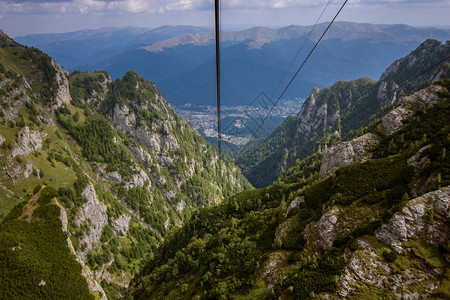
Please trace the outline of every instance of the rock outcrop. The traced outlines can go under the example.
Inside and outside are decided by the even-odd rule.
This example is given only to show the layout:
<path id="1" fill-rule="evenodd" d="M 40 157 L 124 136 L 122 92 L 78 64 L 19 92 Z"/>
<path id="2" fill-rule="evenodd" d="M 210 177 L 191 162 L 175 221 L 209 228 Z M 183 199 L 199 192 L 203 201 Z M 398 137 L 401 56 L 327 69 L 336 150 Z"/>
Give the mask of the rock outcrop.
<path id="1" fill-rule="evenodd" d="M 332 147 L 326 152 L 321 164 L 320 171 L 320 176 L 322 177 L 331 175 L 335 171 L 343 166 L 351 164 L 355 162 L 363 162 L 372 157 L 368 150 L 371 147 L 379 144 L 379 140 L 377 136 L 371 133 L 368 133 L 350 141 L 344 142 Z"/>
<path id="2" fill-rule="evenodd" d="M 151 185 L 150 182 L 148 175 L 142 169 L 138 168 L 134 171 L 137 171 L 137 173 L 133 174 L 131 180 L 127 181 L 125 185 L 125 188 L 128 189 L 136 187 L 144 187 L 147 183 L 147 188 L 150 188 Z"/>
<path id="3" fill-rule="evenodd" d="M 47 136 L 47 133 L 30 129 L 27 125 L 20 130 L 18 135 L 19 141 L 16 147 L 13 148 L 10 155 L 10 159 L 11 159 L 18 155 L 28 156 L 29 154 L 38 149 L 42 149 L 42 138 Z"/>
<path id="4" fill-rule="evenodd" d="M 56 80 L 58 84 L 58 88 L 56 96 L 56 107 L 58 107 L 63 104 L 66 103 L 70 103 L 71 99 L 70 93 L 69 90 L 69 84 L 67 78 L 69 74 L 67 70 L 62 67 L 56 62 L 52 60 L 51 63 L 54 68 L 56 71 Z"/>
<path id="5" fill-rule="evenodd" d="M 341 212 L 338 206 L 334 206 L 322 216 L 317 222 L 313 222 L 307 225 L 304 231 L 307 240 L 311 242 L 314 249 L 319 252 L 322 253 L 332 247 L 333 242 L 337 237 L 350 231 L 351 229 L 345 226 L 344 225 L 345 218 L 340 217 Z"/>
<path id="6" fill-rule="evenodd" d="M 94 278 L 93 274 L 89 268 L 85 264 L 82 258 L 78 254 L 73 247 L 71 239 L 68 237 L 66 241 L 69 248 L 71 252 L 75 257 L 76 261 L 81 265 L 82 271 L 82 276 L 86 279 L 88 286 L 89 290 L 95 293 L 99 293 L 101 296 L 101 300 L 106 300 L 107 297 L 104 291 L 98 282 Z M 68 232 L 67 224 L 68 225 L 67 215 L 65 210 L 59 202 L 55 199 L 53 199 L 52 203 L 59 207 L 60 211 L 60 218 L 62 226 L 62 232 Z"/>
<path id="7" fill-rule="evenodd" d="M 91 182 L 88 185 L 82 193 L 82 197 L 88 201 L 80 207 L 79 213 L 75 219 L 75 223 L 79 228 L 83 225 L 88 225 L 88 230 L 79 241 L 79 245 L 83 247 L 84 250 L 77 251 L 79 255 L 85 262 L 87 253 L 99 244 L 103 228 L 108 223 L 107 214 L 107 207 L 99 201 L 97 194 Z"/>
<path id="8" fill-rule="evenodd" d="M 399 130 L 404 126 L 404 121 L 412 119 L 415 115 L 417 110 L 425 108 L 429 108 L 435 105 L 440 102 L 445 101 L 445 98 L 440 96 L 439 93 L 448 93 L 448 89 L 439 85 L 434 85 L 430 87 L 419 91 L 410 96 L 407 96 L 402 99 L 401 105 L 387 114 L 382 120 L 381 124 L 383 129 L 386 133 L 391 134 Z"/>
<path id="9" fill-rule="evenodd" d="M 381 228 L 375 233 L 377 239 L 387 244 L 395 251 L 400 254 L 404 252 L 406 248 L 401 244 L 412 238 L 414 235 L 421 234 L 424 240 L 433 245 L 447 241 L 450 234 L 450 229 L 445 220 L 450 216 L 449 210 L 450 208 L 450 186 L 445 188 L 425 194 L 412 200 L 400 211 L 394 214 L 394 215 L 387 224 L 383 224 Z"/>
<path id="10" fill-rule="evenodd" d="M 348 264 L 338 282 L 339 286 L 337 293 L 340 297 L 347 298 L 362 298 L 361 289 L 362 284 L 366 288 L 366 292 L 370 289 L 372 296 L 378 295 L 383 298 L 406 299 L 417 300 L 424 299 L 437 288 L 436 281 L 436 276 L 440 276 L 441 272 L 437 270 L 429 270 L 426 268 L 417 267 L 398 270 L 393 269 L 389 264 L 384 261 L 382 255 L 377 254 L 372 246 L 366 241 L 362 240 L 358 240 L 358 250 L 347 253 Z"/>
<path id="11" fill-rule="evenodd" d="M 116 235 L 126 235 L 128 231 L 130 221 L 131 217 L 126 215 L 122 215 L 118 217 L 118 218 L 111 221 L 111 225 Z"/>

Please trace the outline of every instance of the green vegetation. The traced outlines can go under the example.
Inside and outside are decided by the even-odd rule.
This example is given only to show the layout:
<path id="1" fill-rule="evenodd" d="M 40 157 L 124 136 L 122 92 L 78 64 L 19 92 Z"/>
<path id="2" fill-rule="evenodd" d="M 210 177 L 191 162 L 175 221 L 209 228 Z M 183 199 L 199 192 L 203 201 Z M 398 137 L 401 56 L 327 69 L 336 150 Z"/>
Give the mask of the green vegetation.
<path id="1" fill-rule="evenodd" d="M 99 115 L 95 115 L 88 118 L 83 125 L 79 126 L 74 125 L 70 119 L 64 120 L 59 113 L 58 116 L 58 121 L 62 127 L 68 130 L 75 140 L 79 143 L 83 150 L 83 154 L 88 161 L 92 161 L 104 163 L 108 163 L 109 168 L 111 171 L 118 170 L 124 175 L 129 174 L 130 170 L 129 169 L 132 161 L 131 156 L 126 149 L 114 143 L 114 138 L 116 135 L 107 120 Z"/>
<path id="2" fill-rule="evenodd" d="M 50 201 L 56 194 L 52 188 L 47 187 L 33 196 L 30 200 L 17 205 L 0 225 L 0 286 L 0 298 L 6 299 L 19 298 L 31 299 L 42 298 L 51 299 L 58 298 L 85 299 L 95 299 L 90 293 L 86 281 L 81 275 L 81 267 L 75 260 L 67 245 L 67 234 L 62 232 L 59 216 L 61 209 Z M 35 200 L 37 204 L 37 208 L 30 210 Z"/>
<path id="3" fill-rule="evenodd" d="M 57 75 L 63 80 L 65 75 L 56 73 L 59 68 L 49 57 L 36 49 L 23 47 L 1 33 L 0 62 L 0 82 L 7 82 L 0 87 L 0 136 L 5 140 L 0 147 L 0 166 L 2 170 L 0 193 L 0 219 L 5 218 L 11 210 L 16 211 L 23 208 L 23 199 L 28 199 L 37 186 L 50 185 L 56 188 L 52 196 L 56 196 L 67 213 L 69 236 L 73 246 L 80 256 L 86 256 L 86 264 L 92 270 L 106 270 L 114 282 L 100 281 L 110 299 L 123 297 L 125 292 L 117 283 L 126 282 L 142 269 L 143 262 L 150 259 L 165 236 L 189 218 L 197 207 L 207 207 L 215 205 L 238 191 L 251 187 L 230 158 L 225 156 L 221 162 L 217 162 L 217 154 L 211 146 L 171 109 L 154 84 L 141 78 L 134 72 L 129 72 L 121 79 L 111 82 L 106 72 L 83 73 L 76 71 L 68 76 L 70 94 L 72 98 L 69 103 L 55 105 L 55 95 L 58 88 Z M 86 244 L 86 238 L 92 234 L 93 218 L 81 217 L 89 199 L 84 193 L 89 183 L 94 185 L 102 210 L 101 217 L 107 220 L 98 243 Z M 111 124 L 111 114 L 117 106 L 126 106 L 136 122 L 124 129 Z M 26 149 L 26 153 L 21 152 L 11 160 L 10 154 L 20 148 Z M 38 248 L 33 248 L 32 255 L 42 255 Z M 74 280 L 74 290 L 79 285 Z"/>
<path id="4" fill-rule="evenodd" d="M 266 188 L 239 193 L 220 205 L 195 212 L 188 223 L 165 241 L 139 275 L 134 279 L 130 292 L 137 299 L 155 299 L 179 297 L 186 299 L 194 298 L 209 299 L 245 298 L 260 293 L 261 286 L 269 285 L 268 278 L 261 275 L 268 271 L 278 279 L 272 289 L 262 295 L 271 299 L 309 299 L 324 293 L 337 293 L 338 280 L 347 264 L 347 254 L 362 249 L 357 241 L 361 239 L 368 240 L 377 247 L 378 255 L 397 272 L 412 268 L 421 268 L 421 260 L 431 267 L 445 268 L 437 252 L 437 247 L 426 247 L 414 244 L 415 250 L 405 258 L 379 244 L 374 237 L 374 232 L 409 201 L 414 181 L 421 180 L 440 174 L 440 185 L 450 175 L 449 160 L 444 149 L 450 148 L 449 129 L 450 103 L 446 102 L 420 113 L 418 118 L 390 137 L 377 131 L 377 123 L 368 127 L 382 137 L 380 145 L 371 150 L 375 157 L 363 163 L 356 163 L 340 168 L 333 176 L 323 179 L 318 176 L 322 154 L 316 153 L 299 162 L 273 185 Z M 319 236 L 315 224 L 332 207 L 339 207 L 338 221 L 349 230 L 334 238 L 332 246 L 323 252 L 314 245 Z M 428 143 L 434 145 L 422 155 L 428 155 L 431 163 L 418 171 L 407 164 L 407 159 Z M 305 202 L 287 212 L 287 206 L 300 195 Z M 384 293 L 377 288 L 369 286 L 364 294 L 380 295 Z M 358 288 L 352 295 L 360 295 L 362 288 Z M 278 242 L 276 237 L 280 232 L 284 232 Z M 437 187 L 430 186 L 427 192 Z M 404 265 L 409 260 L 412 264 Z"/>
<path id="5" fill-rule="evenodd" d="M 84 101 L 90 99 L 101 100 L 97 97 L 101 97 L 104 93 L 104 88 L 102 84 L 106 84 L 106 81 L 109 76 L 106 72 L 84 73 L 78 71 L 74 71 L 70 74 L 69 81 L 70 94 L 72 98 L 72 104 L 79 107 L 84 107 Z"/>

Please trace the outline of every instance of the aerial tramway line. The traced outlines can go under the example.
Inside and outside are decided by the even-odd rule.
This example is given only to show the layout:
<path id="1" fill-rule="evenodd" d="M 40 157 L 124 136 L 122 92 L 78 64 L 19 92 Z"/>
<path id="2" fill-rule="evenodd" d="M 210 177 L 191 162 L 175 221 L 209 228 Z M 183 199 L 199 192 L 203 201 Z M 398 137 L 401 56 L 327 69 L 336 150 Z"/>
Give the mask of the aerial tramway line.
<path id="1" fill-rule="evenodd" d="M 220 0 L 215 0 L 215 36 L 216 58 L 216 70 L 217 114 L 218 136 L 218 144 L 219 160 L 221 160 L 221 142 L 222 138 L 221 127 L 221 101 L 220 97 L 221 93 L 220 84 L 221 83 L 220 78 Z M 254 139 L 257 133 L 278 103 L 307 61 L 327 32 L 348 1 L 346 0 L 345 1 L 340 8 L 319 39 L 289 82 L 274 104 L 256 129 L 247 145 L 249 145 L 250 141 Z M 274 94 L 281 84 L 290 68 L 305 45 L 304 43 L 286 71 L 276 90 L 275 89 Z M 329 0 L 310 32 L 308 36 L 309 37 L 331 1 Z"/>
<path id="2" fill-rule="evenodd" d="M 216 69 L 217 113 L 218 137 L 218 144 L 219 160 L 221 160 L 221 142 L 222 138 L 221 127 L 221 101 L 220 97 L 221 93 L 220 84 L 221 83 L 220 76 L 220 0 L 215 0 L 215 36 L 216 58 Z M 246 145 L 241 153 L 244 153 L 247 146 L 251 144 L 250 142 L 256 137 L 256 135 L 279 102 L 285 93 L 306 63 L 321 41 L 335 20 L 349 0 L 345 0 L 318 40 L 310 51 L 275 102 L 261 122 Z M 442 60 L 411 78 L 400 85 L 392 91 L 376 99 L 371 103 L 370 103 L 365 107 L 367 108 L 394 93 L 403 87 L 407 84 L 440 65 L 449 59 L 450 55 L 449 55 Z M 280 82 L 274 92 L 272 96 L 273 97 L 275 93 L 281 85 L 291 67 L 304 47 L 306 42 L 315 28 L 331 1 L 329 0 L 322 11 L 315 24 L 312 28 L 307 37 L 289 66 Z"/>

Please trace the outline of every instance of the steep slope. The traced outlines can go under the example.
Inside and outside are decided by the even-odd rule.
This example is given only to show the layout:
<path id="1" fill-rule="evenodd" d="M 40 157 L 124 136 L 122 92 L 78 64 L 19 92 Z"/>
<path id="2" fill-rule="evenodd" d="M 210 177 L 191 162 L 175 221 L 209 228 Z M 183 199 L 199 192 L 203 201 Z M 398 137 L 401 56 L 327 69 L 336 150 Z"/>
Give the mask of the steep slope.
<path id="1" fill-rule="evenodd" d="M 447 79 L 403 99 L 399 107 L 363 130 L 364 135 L 347 143 L 355 146 L 364 144 L 365 136 L 372 136 L 372 145 L 354 153 L 333 169 L 319 177 L 319 170 L 328 168 L 327 155 L 346 155 L 339 148 L 347 148 L 341 143 L 325 154 L 316 154 L 301 162 L 273 185 L 263 189 L 239 193 L 217 207 L 201 210 L 181 229 L 162 245 L 155 257 L 133 281 L 129 291 L 135 298 L 144 299 L 222 299 L 226 298 L 249 299 L 337 299 L 341 297 L 354 298 L 449 298 L 449 226 L 448 221 L 450 202 L 450 160 L 446 152 L 450 144 L 448 137 L 450 133 L 450 81 Z M 392 116 L 406 110 L 410 113 L 403 115 L 403 122 L 392 121 Z"/>
<path id="2" fill-rule="evenodd" d="M 75 259 L 74 253 L 69 250 L 67 233 L 62 224 L 65 214 L 55 198 L 56 190 L 48 188 L 37 189 L 35 194 L 28 200 L 15 207 L 0 225 L 0 283 L 2 287 L 0 294 L 1 299 L 25 299 L 31 296 L 38 298 L 49 298 L 95 299 L 95 296 L 102 296 L 102 293 L 90 293 L 87 282 L 82 276 L 82 268 Z M 65 221 L 67 227 L 67 219 Z"/>
<path id="3" fill-rule="evenodd" d="M 69 74 L 48 56 L 37 49 L 21 46 L 1 32 L 0 37 L 0 99 L 1 103 L 0 126 L 0 159 L 2 171 L 0 178 L 0 209 L 3 219 L 15 205 L 22 205 L 36 187 L 44 184 L 56 190 L 56 197 L 67 216 L 67 235 L 77 257 L 93 286 L 101 290 L 100 283 L 108 296 L 113 298 L 120 297 L 132 277 L 140 268 L 143 257 L 149 257 L 169 232 L 183 224 L 196 208 L 216 205 L 226 197 L 251 186 L 227 156 L 220 162 L 214 149 L 182 119 L 177 116 L 152 82 L 144 80 L 132 71 L 112 82 L 107 72 L 83 73 L 77 72 Z M 55 234 L 59 234 L 60 228 L 55 226 Z"/>
<path id="4" fill-rule="evenodd" d="M 275 180 L 283 172 L 295 164 L 296 160 L 304 158 L 318 149 L 324 149 L 340 140 L 352 135 L 352 132 L 365 125 L 372 118 L 376 118 L 378 113 L 397 104 L 401 95 L 406 95 L 418 90 L 431 83 L 449 76 L 450 69 L 448 61 L 408 83 L 395 93 L 390 93 L 400 85 L 416 75 L 428 69 L 448 56 L 450 52 L 450 42 L 443 44 L 434 40 L 427 40 L 407 56 L 395 62 L 384 72 L 379 81 L 363 78 L 347 82 L 343 81 L 338 82 L 328 88 L 321 89 L 315 88 L 305 102 L 297 116 L 289 118 L 283 123 L 268 137 L 246 151 L 237 161 L 244 174 L 254 186 L 261 187 L 266 186 Z"/>

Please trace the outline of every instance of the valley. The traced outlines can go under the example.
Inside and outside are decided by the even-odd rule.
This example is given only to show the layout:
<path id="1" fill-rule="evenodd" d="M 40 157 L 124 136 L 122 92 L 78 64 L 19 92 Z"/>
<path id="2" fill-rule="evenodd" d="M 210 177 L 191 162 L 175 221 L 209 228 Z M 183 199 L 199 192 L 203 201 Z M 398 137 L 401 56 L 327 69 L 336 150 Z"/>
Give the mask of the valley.
<path id="1" fill-rule="evenodd" d="M 142 28 L 106 29 L 23 37 L 17 40 L 43 48 L 22 45 L 0 30 L 0 272 L 0 299 L 317 299 L 450 299 L 450 187 L 450 44 L 447 30 L 416 28 L 404 25 L 377 25 L 339 22 L 305 75 L 266 120 L 254 140 L 250 140 L 274 102 L 271 92 L 283 73 L 276 66 L 286 64 L 294 48 L 290 43 L 303 37 L 311 26 L 292 26 L 274 29 L 261 27 L 224 34 L 224 105 L 222 109 L 223 155 L 220 159 L 215 147 L 217 131 L 210 61 L 213 34 L 206 27 L 170 26 L 153 29 Z M 97 38 L 105 45 L 97 49 L 91 42 Z M 87 55 L 69 56 L 85 47 Z M 356 52 L 366 54 L 349 62 Z"/>
<path id="2" fill-rule="evenodd" d="M 222 120 L 222 137 L 224 141 L 237 146 L 245 146 L 252 138 L 257 129 L 269 112 L 276 100 L 254 98 L 256 99 L 248 105 L 226 106 L 222 106 L 221 110 Z M 198 105 L 188 103 L 181 106 L 174 106 L 174 110 L 197 130 L 207 137 L 212 138 L 217 137 L 217 111 L 215 107 Z M 265 121 L 260 132 L 257 133 L 256 138 L 265 137 L 277 127 L 278 127 L 287 116 L 297 114 L 305 100 L 299 98 L 294 100 L 285 99 L 280 102 Z"/>

